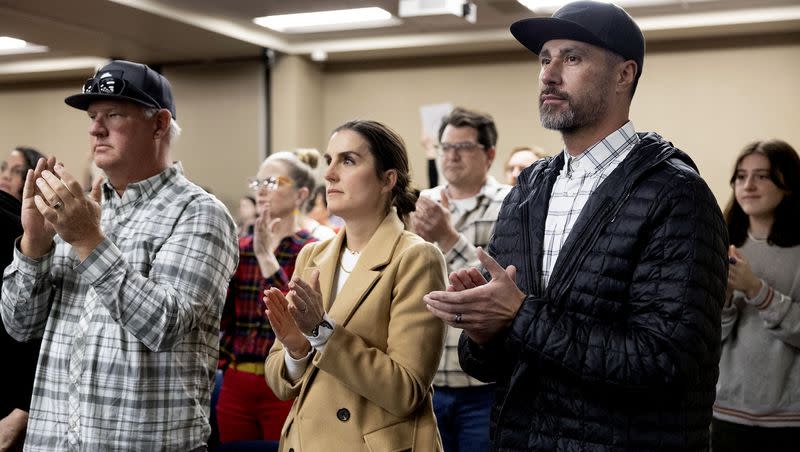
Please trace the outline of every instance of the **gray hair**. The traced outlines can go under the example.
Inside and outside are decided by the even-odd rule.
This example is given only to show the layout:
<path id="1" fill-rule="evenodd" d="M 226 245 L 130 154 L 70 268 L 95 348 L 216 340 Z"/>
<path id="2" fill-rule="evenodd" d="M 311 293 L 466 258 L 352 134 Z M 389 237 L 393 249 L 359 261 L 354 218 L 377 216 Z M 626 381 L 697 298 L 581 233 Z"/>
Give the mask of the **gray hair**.
<path id="1" fill-rule="evenodd" d="M 168 136 L 168 141 L 170 144 L 174 144 L 180 136 L 182 131 L 181 127 L 179 125 L 175 119 L 171 117 L 170 122 L 170 126 Z M 151 118 L 161 110 L 157 108 L 145 108 L 144 111 L 145 117 L 149 119 Z"/>

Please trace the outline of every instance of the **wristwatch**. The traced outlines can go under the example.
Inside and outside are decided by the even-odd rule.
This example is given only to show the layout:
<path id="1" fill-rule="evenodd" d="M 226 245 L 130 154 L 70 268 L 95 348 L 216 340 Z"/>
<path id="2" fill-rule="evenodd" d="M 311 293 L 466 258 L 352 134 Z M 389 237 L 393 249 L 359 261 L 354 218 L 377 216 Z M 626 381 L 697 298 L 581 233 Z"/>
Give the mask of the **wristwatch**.
<path id="1" fill-rule="evenodd" d="M 316 326 L 314 328 L 311 332 L 310 337 L 315 337 L 315 338 L 319 336 L 319 330 L 322 326 L 322 328 L 326 328 L 332 331 L 333 327 L 328 321 L 323 318 L 323 320 Z"/>

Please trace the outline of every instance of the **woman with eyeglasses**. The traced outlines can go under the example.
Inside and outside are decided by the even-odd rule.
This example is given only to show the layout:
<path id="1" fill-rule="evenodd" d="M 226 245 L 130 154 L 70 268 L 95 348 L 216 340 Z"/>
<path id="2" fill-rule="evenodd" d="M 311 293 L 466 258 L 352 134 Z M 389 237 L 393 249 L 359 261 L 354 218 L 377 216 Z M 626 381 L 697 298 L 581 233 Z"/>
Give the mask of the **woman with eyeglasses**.
<path id="1" fill-rule="evenodd" d="M 432 407 L 432 380 L 442 352 L 445 325 L 426 310 L 422 297 L 432 290 L 444 290 L 446 279 L 444 259 L 438 249 L 405 229 L 403 218 L 414 209 L 417 193 L 409 185 L 408 159 L 403 141 L 392 129 L 373 121 L 351 121 L 335 129 L 324 157 L 329 164 L 325 174 L 328 206 L 332 213 L 344 219 L 344 225 L 335 239 L 306 246 L 298 257 L 297 270 L 286 296 L 273 288 L 265 293 L 266 311 L 279 339 L 266 361 L 267 381 L 281 400 L 296 398 L 281 435 L 281 451 L 388 451 L 393 450 L 441 451 L 441 444 Z"/>
<path id="2" fill-rule="evenodd" d="M 738 157 L 732 177 L 733 197 L 725 213 L 730 238 L 728 292 L 722 314 L 722 352 L 716 402 L 714 406 L 712 426 L 712 445 L 714 452 L 762 450 L 767 451 L 796 451 L 800 437 L 800 159 L 796 151 L 787 143 L 777 140 L 753 142 Z"/>
<path id="3" fill-rule="evenodd" d="M 314 181 L 311 168 L 290 152 L 279 152 L 272 155 L 263 162 L 256 177 L 250 180 L 250 188 L 254 191 L 258 216 L 254 223 L 253 234 L 239 239 L 240 262 L 230 284 L 221 322 L 220 368 L 225 370 L 216 411 L 220 442 L 251 440 L 277 440 L 284 421 L 291 406 L 291 402 L 277 399 L 264 381 L 264 361 L 275 340 L 275 332 L 263 312 L 262 292 L 270 287 L 285 293 L 293 273 L 297 256 L 304 245 L 314 240 L 310 233 L 300 226 L 298 211 L 313 189 Z"/>

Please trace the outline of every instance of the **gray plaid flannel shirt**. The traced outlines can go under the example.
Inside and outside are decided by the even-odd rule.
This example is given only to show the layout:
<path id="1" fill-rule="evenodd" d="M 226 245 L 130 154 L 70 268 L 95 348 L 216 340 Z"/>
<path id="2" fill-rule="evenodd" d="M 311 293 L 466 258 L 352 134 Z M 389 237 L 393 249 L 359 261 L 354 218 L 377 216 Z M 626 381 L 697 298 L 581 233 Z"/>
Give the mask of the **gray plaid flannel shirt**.
<path id="1" fill-rule="evenodd" d="M 455 245 L 445 254 L 448 272 L 452 272 L 464 268 L 480 266 L 476 251 L 477 246 L 485 248 L 489 242 L 501 207 L 504 199 L 511 189 L 508 185 L 498 183 L 493 177 L 489 176 L 477 197 L 476 207 L 467 211 L 459 211 L 451 204 L 451 220 L 459 234 L 459 238 Z M 437 386 L 454 387 L 480 386 L 485 384 L 463 372 L 458 359 L 458 341 L 462 330 L 448 326 L 444 350 L 433 384 Z M 420 194 L 438 201 L 445 186 L 438 186 L 424 191 Z"/>
<path id="2" fill-rule="evenodd" d="M 107 238 L 81 263 L 70 246 L 56 236 L 54 250 L 37 261 L 26 257 L 16 249 L 13 263 L 5 270 L 2 291 L 2 316 L 9 334 L 21 341 L 43 337 L 25 444 L 26 451 L 92 450 L 159 451 L 191 450 L 203 446 L 210 433 L 208 414 L 218 352 L 220 318 L 228 282 L 239 258 L 234 222 L 222 204 L 183 176 L 180 164 L 176 164 L 154 177 L 129 185 L 121 197 L 105 184 L 101 225 Z"/>

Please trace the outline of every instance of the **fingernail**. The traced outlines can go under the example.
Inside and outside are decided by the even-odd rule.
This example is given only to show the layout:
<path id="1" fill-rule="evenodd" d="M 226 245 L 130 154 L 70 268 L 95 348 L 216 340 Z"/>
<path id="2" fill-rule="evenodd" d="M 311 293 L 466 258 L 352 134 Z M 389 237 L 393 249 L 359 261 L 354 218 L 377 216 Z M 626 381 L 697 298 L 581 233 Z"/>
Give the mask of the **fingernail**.
<path id="1" fill-rule="evenodd" d="M 44 182 L 41 178 L 37 179 L 36 180 L 36 184 L 40 186 L 41 186 L 45 183 Z"/>

